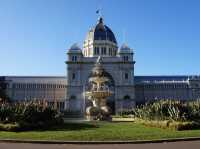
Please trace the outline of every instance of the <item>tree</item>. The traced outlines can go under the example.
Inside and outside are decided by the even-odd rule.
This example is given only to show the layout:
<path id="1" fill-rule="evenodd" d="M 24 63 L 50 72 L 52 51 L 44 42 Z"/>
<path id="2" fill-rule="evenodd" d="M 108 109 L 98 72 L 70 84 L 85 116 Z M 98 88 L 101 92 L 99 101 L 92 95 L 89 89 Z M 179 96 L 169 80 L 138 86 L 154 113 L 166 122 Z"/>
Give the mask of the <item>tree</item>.
<path id="1" fill-rule="evenodd" d="M 9 102 L 10 100 L 10 99 L 6 92 L 7 84 L 5 81 L 0 81 L 0 102 Z"/>

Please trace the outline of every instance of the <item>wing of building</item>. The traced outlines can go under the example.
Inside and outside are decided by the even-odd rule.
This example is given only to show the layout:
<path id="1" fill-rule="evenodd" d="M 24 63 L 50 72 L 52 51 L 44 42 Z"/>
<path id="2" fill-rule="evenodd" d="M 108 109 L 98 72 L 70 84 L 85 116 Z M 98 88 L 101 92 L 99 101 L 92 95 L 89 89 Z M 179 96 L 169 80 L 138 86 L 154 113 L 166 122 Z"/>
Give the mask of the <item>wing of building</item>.
<path id="1" fill-rule="evenodd" d="M 124 109 L 132 109 L 136 104 L 140 104 L 150 100 L 168 99 L 187 100 L 193 100 L 200 99 L 200 76 L 134 76 L 134 66 L 135 62 L 134 57 L 134 50 L 132 49 L 126 44 L 119 46 L 114 34 L 110 28 L 104 24 L 103 18 L 99 18 L 97 24 L 87 33 L 86 38 L 83 44 L 83 48 L 80 48 L 75 42 L 67 51 L 67 59 L 66 63 L 67 67 L 67 76 L 60 77 L 58 76 L 53 77 L 49 76 L 2 76 L 0 79 L 0 84 L 6 84 L 6 91 L 10 98 L 15 101 L 34 100 L 48 100 L 49 103 L 58 102 L 61 109 L 78 112 L 83 115 L 85 108 L 90 104 L 84 93 L 89 88 L 89 80 L 92 70 L 97 59 L 100 55 L 102 65 L 108 77 L 110 78 L 111 82 L 109 86 L 112 90 L 114 94 L 108 99 L 108 104 L 112 109 L 113 113 L 117 113 Z"/>
<path id="2" fill-rule="evenodd" d="M 37 100 L 46 100 L 50 103 L 48 104 L 53 104 L 54 102 L 58 102 L 58 105 L 60 109 L 64 109 L 65 108 L 66 90 L 67 80 L 65 75 L 65 77 L 55 76 L 1 76 L 0 79 L 0 88 L 1 90 L 1 86 L 5 86 L 7 95 L 11 98 L 10 99 L 16 102 L 24 101 Z"/>

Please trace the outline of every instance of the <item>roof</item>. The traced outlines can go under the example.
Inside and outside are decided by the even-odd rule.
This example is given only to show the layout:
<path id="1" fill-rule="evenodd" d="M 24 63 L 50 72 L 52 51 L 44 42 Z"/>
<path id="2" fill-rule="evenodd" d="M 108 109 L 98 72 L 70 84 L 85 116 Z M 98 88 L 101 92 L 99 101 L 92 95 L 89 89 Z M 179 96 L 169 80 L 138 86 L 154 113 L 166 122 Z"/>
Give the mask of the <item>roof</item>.
<path id="1" fill-rule="evenodd" d="M 114 34 L 110 28 L 108 26 L 104 25 L 103 20 L 103 18 L 99 18 L 97 25 L 92 29 L 89 31 L 87 36 L 86 41 L 88 38 L 92 38 L 94 40 L 107 40 L 116 44 L 117 44 L 117 42 Z"/>
<path id="2" fill-rule="evenodd" d="M 70 48 L 68 51 L 68 53 L 73 52 L 75 52 L 78 53 L 76 52 L 81 53 L 81 49 L 79 45 L 77 44 L 79 43 L 74 43 Z"/>
<path id="3" fill-rule="evenodd" d="M 169 82 L 170 81 L 187 81 L 189 77 L 190 79 L 191 77 L 192 76 L 184 75 L 177 75 L 169 76 L 165 75 L 167 76 L 163 75 L 165 76 L 136 76 L 134 77 L 136 85 L 137 83 L 148 82 L 146 81 L 150 82 L 163 81 Z"/>

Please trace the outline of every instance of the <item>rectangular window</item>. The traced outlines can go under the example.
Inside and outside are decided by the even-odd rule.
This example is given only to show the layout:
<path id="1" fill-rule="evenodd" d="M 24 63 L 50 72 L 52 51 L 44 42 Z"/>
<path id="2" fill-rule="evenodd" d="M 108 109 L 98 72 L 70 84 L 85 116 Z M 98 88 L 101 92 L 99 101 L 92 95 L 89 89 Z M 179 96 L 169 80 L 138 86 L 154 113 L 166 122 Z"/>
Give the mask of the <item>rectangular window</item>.
<path id="1" fill-rule="evenodd" d="M 104 54 L 105 56 L 107 52 L 106 51 L 106 47 L 104 47 Z"/>
<path id="2" fill-rule="evenodd" d="M 109 54 L 111 57 L 111 48 L 109 48 Z"/>
<path id="3" fill-rule="evenodd" d="M 104 49 L 105 48 L 101 47 L 101 55 L 103 55 Z"/>
<path id="4" fill-rule="evenodd" d="M 72 61 L 75 62 L 77 61 L 77 56 L 72 56 Z"/>
<path id="5" fill-rule="evenodd" d="M 94 55 L 98 54 L 97 53 L 97 48 L 95 47 L 94 51 Z"/>
<path id="6" fill-rule="evenodd" d="M 96 52 L 98 56 L 99 54 L 99 47 L 97 47 Z"/>
<path id="7" fill-rule="evenodd" d="M 125 73 L 125 79 L 128 79 L 128 73 Z"/>
<path id="8" fill-rule="evenodd" d="M 125 56 L 123 57 L 124 61 L 128 61 L 129 59 L 129 57 L 127 56 Z"/>
<path id="9" fill-rule="evenodd" d="M 114 55 L 118 54 L 117 53 L 117 50 L 114 50 Z"/>
<path id="10" fill-rule="evenodd" d="M 72 74 L 72 79 L 74 80 L 76 76 L 75 77 L 75 73 Z"/>

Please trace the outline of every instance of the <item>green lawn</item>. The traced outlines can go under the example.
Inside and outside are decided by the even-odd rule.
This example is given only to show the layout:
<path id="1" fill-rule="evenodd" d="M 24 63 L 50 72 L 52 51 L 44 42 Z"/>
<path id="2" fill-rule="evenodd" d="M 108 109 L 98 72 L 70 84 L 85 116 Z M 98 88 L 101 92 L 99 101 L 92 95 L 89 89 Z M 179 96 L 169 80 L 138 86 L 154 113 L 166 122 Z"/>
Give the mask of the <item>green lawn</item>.
<path id="1" fill-rule="evenodd" d="M 178 131 L 166 130 L 158 128 L 152 128 L 131 122 L 111 122 L 113 123 L 105 122 L 98 122 L 94 123 L 90 122 L 87 122 L 83 123 L 66 124 L 61 128 L 52 128 L 51 130 L 43 131 L 38 131 L 16 132 L 10 132 L 0 131 L 0 139 L 24 139 L 47 140 L 83 140 L 118 140 L 144 140 L 161 139 L 171 138 L 194 137 L 200 137 L 200 130 Z"/>

